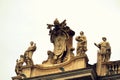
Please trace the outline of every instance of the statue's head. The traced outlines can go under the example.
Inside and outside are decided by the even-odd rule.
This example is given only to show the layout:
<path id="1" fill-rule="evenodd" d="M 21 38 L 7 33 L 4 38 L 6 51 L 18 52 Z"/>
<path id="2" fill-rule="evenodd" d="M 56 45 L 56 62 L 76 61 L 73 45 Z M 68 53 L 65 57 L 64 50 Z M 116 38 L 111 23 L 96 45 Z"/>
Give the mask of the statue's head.
<path id="1" fill-rule="evenodd" d="M 108 39 L 106 37 L 102 37 L 102 40 L 105 41 Z"/>
<path id="2" fill-rule="evenodd" d="M 80 35 L 84 35 L 84 32 L 82 31 L 81 30 Z"/>
<path id="3" fill-rule="evenodd" d="M 25 55 L 20 55 L 21 58 L 25 57 L 23 56 Z"/>
<path id="4" fill-rule="evenodd" d="M 35 43 L 32 41 L 31 40 L 30 45 L 33 45 Z"/>

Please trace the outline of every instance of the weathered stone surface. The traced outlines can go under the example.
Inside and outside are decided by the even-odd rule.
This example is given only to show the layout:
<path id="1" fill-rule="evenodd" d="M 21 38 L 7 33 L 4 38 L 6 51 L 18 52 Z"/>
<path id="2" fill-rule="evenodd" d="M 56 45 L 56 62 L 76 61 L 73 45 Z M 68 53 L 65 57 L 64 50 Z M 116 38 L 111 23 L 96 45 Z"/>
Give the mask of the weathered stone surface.
<path id="1" fill-rule="evenodd" d="M 49 50 L 48 49 L 47 56 L 48 54 L 48 59 L 42 62 L 42 64 L 34 64 L 33 60 L 32 59 L 33 52 L 36 50 L 36 43 L 32 42 L 30 42 L 30 45 L 23 55 L 20 56 L 20 59 L 17 59 L 15 69 L 17 76 L 13 77 L 12 76 L 12 80 L 21 80 L 25 79 L 36 80 L 31 78 L 39 76 L 42 77 L 37 80 L 43 80 L 41 79 L 45 80 L 49 79 L 49 76 L 51 77 L 50 79 L 59 80 L 63 79 L 72 80 L 81 79 L 93 80 L 97 79 L 95 74 L 97 73 L 98 77 L 100 80 L 104 79 L 106 80 L 108 79 L 104 76 L 115 75 L 120 74 L 120 61 L 108 61 L 110 60 L 111 52 L 111 47 L 109 43 L 109 42 L 105 41 L 107 40 L 106 37 L 102 37 L 102 39 L 103 41 L 98 44 L 94 43 L 99 49 L 97 55 L 97 63 L 94 65 L 87 64 L 89 60 L 86 54 L 87 48 L 87 41 L 86 36 L 85 36 L 83 31 L 80 32 L 80 36 L 78 36 L 74 39 L 77 41 L 76 56 L 74 53 L 75 48 L 73 46 L 73 37 L 75 34 L 75 32 L 67 26 L 66 21 L 66 20 L 60 23 L 57 18 L 56 20 L 52 23 L 54 24 L 47 24 L 49 30 L 50 40 L 52 44 L 53 42 L 53 47 L 54 47 L 53 51 Z M 69 74 L 72 76 L 62 76 L 64 75 L 68 75 L 68 72 L 72 72 Z M 53 77 L 55 76 L 50 76 L 52 75 L 56 75 L 58 78 Z M 76 72 L 80 72 L 80 74 L 77 73 L 76 75 L 75 70 Z M 81 71 L 83 71 L 84 74 L 83 75 Z M 75 74 L 71 75 L 71 73 L 75 73 Z M 60 74 L 59 77 L 58 76 L 57 74 Z M 117 75 L 116 80 L 117 78 L 119 79 Z M 44 78 L 47 76 L 48 78 Z M 25 64 L 25 65 L 22 64 L 26 63 Z M 89 70 L 89 72 L 86 71 Z M 60 75 L 62 74 L 63 72 L 63 75 Z M 95 69 L 95 73 L 94 71 Z M 112 77 L 111 79 L 113 79 Z"/>
<path id="2" fill-rule="evenodd" d="M 44 64 L 31 66 L 31 67 L 24 66 L 22 70 L 23 74 L 26 74 L 27 77 L 32 77 L 44 75 L 50 74 L 57 73 L 64 71 L 68 71 L 73 70 L 86 68 L 87 66 L 88 59 L 86 55 L 84 56 L 79 57 L 81 56 L 77 56 L 63 63 L 57 64 L 53 64 L 49 65 L 45 64 L 44 66 Z"/>
<path id="3" fill-rule="evenodd" d="M 87 50 L 87 41 L 86 36 L 85 36 L 83 31 L 81 31 L 80 34 L 80 36 L 78 36 L 75 38 L 78 43 L 77 42 L 77 47 L 76 52 L 78 56 L 80 56 L 84 55 Z"/>

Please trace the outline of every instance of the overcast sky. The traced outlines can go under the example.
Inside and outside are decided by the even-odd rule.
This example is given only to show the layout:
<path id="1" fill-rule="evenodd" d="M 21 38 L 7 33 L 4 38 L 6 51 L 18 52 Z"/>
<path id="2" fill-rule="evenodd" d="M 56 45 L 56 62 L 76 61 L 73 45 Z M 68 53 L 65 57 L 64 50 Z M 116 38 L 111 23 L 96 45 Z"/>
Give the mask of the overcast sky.
<path id="1" fill-rule="evenodd" d="M 30 41 L 34 41 L 37 45 L 37 49 L 33 55 L 33 59 L 35 64 L 41 64 L 42 62 L 43 61 L 47 59 L 47 51 L 49 50 L 53 51 L 53 45 L 54 44 L 50 43 L 50 38 L 48 34 L 49 30 L 47 29 L 47 25 L 45 25 L 49 23 L 52 24 L 56 17 L 61 23 L 65 18 L 67 23 L 67 24 L 71 29 L 75 31 L 75 33 L 73 47 L 76 48 L 76 45 L 75 36 L 78 36 L 80 31 L 84 31 L 85 34 L 87 38 L 88 44 L 88 50 L 86 53 L 89 59 L 89 63 L 92 64 L 96 63 L 97 56 L 97 52 L 98 48 L 94 46 L 94 42 L 98 43 L 102 41 L 101 39 L 104 35 L 106 37 L 112 48 L 112 50 L 111 61 L 120 60 L 120 55 L 119 57 L 120 49 L 120 28 L 120 1 L 118 0 L 0 0 L 0 80 L 10 80 L 12 76 L 16 76 L 14 69 L 15 69 L 16 59 L 18 59 L 20 54 L 24 54 L 24 51 L 28 48 L 29 44 Z M 76 54 L 76 51 L 73 52 Z"/>

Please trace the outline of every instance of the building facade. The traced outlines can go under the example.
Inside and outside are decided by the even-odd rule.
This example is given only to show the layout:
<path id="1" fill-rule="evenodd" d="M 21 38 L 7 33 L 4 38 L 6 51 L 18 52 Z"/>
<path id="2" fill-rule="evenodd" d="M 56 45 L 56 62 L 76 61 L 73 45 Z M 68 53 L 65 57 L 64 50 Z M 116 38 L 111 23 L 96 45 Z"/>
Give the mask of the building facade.
<path id="1" fill-rule="evenodd" d="M 20 59 L 17 59 L 15 69 L 17 76 L 12 77 L 12 80 L 120 80 L 120 61 L 110 61 L 111 53 L 111 47 L 106 37 L 102 37 L 102 39 L 103 41 L 98 44 L 94 43 L 97 48 L 98 46 L 97 59 L 97 63 L 96 63 L 93 65 L 88 64 L 89 59 L 86 53 L 87 49 L 87 39 L 83 31 L 81 31 L 79 36 L 76 36 L 75 40 L 77 41 L 77 47 L 75 48 L 73 48 L 73 37 L 75 33 L 74 31 L 70 29 L 70 27 L 66 25 L 66 20 L 60 23 L 57 19 L 55 19 L 54 24 L 47 24 L 49 30 L 50 40 L 52 44 L 53 42 L 54 47 L 53 51 L 48 50 L 47 55 L 48 53 L 48 59 L 42 62 L 42 64 L 34 64 L 34 61 L 32 60 L 32 56 L 34 52 L 36 49 L 36 42 L 35 44 L 32 40 L 30 43 L 30 45 L 23 55 L 20 55 Z M 76 55 L 74 55 L 73 51 L 75 50 L 76 48 Z M 27 65 L 22 65 L 25 63 Z"/>

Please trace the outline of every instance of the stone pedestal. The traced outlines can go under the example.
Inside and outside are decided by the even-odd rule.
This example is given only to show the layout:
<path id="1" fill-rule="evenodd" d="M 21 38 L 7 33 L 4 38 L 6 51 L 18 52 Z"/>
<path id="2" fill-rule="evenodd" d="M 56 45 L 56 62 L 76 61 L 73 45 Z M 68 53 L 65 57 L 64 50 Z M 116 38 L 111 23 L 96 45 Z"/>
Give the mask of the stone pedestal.
<path id="1" fill-rule="evenodd" d="M 26 77 L 32 77 L 45 75 L 57 73 L 68 71 L 79 69 L 82 69 L 87 67 L 88 61 L 87 55 L 82 55 L 84 56 L 76 56 L 71 59 L 70 60 L 59 64 L 55 64 L 47 65 L 48 64 L 44 65 L 45 64 L 31 66 L 31 67 L 24 66 L 22 69 L 22 73 L 26 75 Z"/>
<path id="2" fill-rule="evenodd" d="M 22 70 L 22 73 L 25 74 L 26 77 L 30 77 L 32 73 L 31 74 L 32 70 L 32 67 L 34 66 L 24 66 Z"/>
<path id="3" fill-rule="evenodd" d="M 12 77 L 12 80 L 22 80 L 22 77 L 20 76 L 16 76 Z"/>
<path id="4" fill-rule="evenodd" d="M 97 75 L 101 76 L 99 75 L 101 75 L 102 65 L 101 56 L 98 50 L 97 56 L 97 60 L 96 69 Z"/>
<path id="5" fill-rule="evenodd" d="M 25 80 L 97 80 L 97 76 L 95 71 L 91 68 L 83 68 L 85 69 L 80 69 L 69 71 L 67 71 L 59 73 L 55 74 L 57 73 L 53 74 L 52 74 L 40 76 L 33 77 L 24 79 Z"/>

